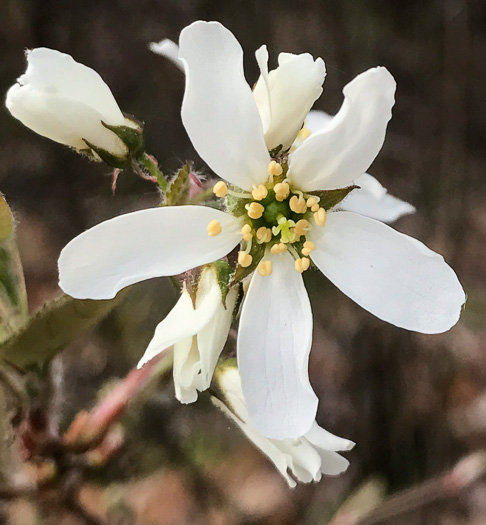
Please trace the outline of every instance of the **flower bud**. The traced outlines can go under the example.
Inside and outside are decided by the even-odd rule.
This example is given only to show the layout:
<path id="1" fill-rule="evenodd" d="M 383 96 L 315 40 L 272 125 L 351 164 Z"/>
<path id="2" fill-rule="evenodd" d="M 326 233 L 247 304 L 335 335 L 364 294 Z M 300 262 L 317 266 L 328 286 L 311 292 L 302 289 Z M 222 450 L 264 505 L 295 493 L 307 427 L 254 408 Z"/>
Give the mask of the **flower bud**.
<path id="1" fill-rule="evenodd" d="M 137 123 L 126 118 L 121 111 L 111 91 L 99 74 L 92 69 L 75 61 L 71 56 L 49 48 L 37 48 L 27 52 L 27 70 L 7 92 L 6 105 L 11 114 L 25 125 L 37 133 L 50 139 L 103 160 L 116 167 L 125 167 L 129 155 L 138 154 L 143 150 L 142 130 Z"/>

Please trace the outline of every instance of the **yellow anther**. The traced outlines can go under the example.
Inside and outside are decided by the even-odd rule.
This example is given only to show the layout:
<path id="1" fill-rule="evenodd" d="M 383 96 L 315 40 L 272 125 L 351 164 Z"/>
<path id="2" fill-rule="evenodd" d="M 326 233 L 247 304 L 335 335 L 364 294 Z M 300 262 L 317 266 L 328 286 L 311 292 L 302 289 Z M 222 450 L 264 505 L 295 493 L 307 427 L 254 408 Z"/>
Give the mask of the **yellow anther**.
<path id="1" fill-rule="evenodd" d="M 325 225 L 326 221 L 326 210 L 323 208 L 319 208 L 314 214 L 314 218 L 317 225 L 322 227 Z"/>
<path id="2" fill-rule="evenodd" d="M 319 208 L 319 197 L 313 196 L 312 196 L 307 199 L 307 207 L 311 209 L 312 212 L 317 212 Z"/>
<path id="3" fill-rule="evenodd" d="M 249 224 L 245 224 L 242 228 L 241 231 L 241 235 L 242 233 L 243 240 L 248 241 L 252 239 L 252 230 L 250 225 Z"/>
<path id="4" fill-rule="evenodd" d="M 304 199 L 298 197 L 298 196 L 295 195 L 290 199 L 289 204 L 291 210 L 296 213 L 301 214 L 305 213 L 307 211 L 307 207 L 306 202 Z"/>
<path id="5" fill-rule="evenodd" d="M 260 204 L 256 202 L 253 202 L 248 205 L 247 206 L 247 212 L 248 216 L 252 219 L 258 219 L 262 216 L 264 211 L 264 207 Z"/>
<path id="6" fill-rule="evenodd" d="M 308 256 L 311 252 L 315 250 L 315 244 L 311 241 L 306 241 L 303 246 L 302 250 L 302 254 L 306 256 Z"/>
<path id="7" fill-rule="evenodd" d="M 278 183 L 274 186 L 275 196 L 276 200 L 281 202 L 283 201 L 289 196 L 290 192 L 290 188 L 288 183 L 284 182 L 280 183 Z"/>
<path id="8" fill-rule="evenodd" d="M 267 170 L 269 175 L 274 176 L 278 176 L 282 174 L 283 170 L 281 165 L 274 160 L 272 160 L 268 165 L 268 166 Z"/>
<path id="9" fill-rule="evenodd" d="M 279 254 L 284 253 L 287 249 L 287 248 L 286 244 L 282 243 L 280 243 L 272 246 L 271 251 L 272 254 Z"/>
<path id="10" fill-rule="evenodd" d="M 271 275 L 273 269 L 272 265 L 272 261 L 267 260 L 263 260 L 259 263 L 258 268 L 258 273 L 263 277 Z"/>
<path id="11" fill-rule="evenodd" d="M 305 271 L 309 268 L 310 264 L 310 259 L 306 257 L 302 257 L 295 260 L 294 266 L 296 271 L 300 273 L 304 272 Z"/>
<path id="12" fill-rule="evenodd" d="M 305 235 L 308 230 L 310 226 L 310 224 L 306 219 L 302 219 L 298 221 L 293 229 L 293 232 L 298 239 L 301 235 Z"/>
<path id="13" fill-rule="evenodd" d="M 309 128 L 303 127 L 299 132 L 297 136 L 298 139 L 303 141 L 311 135 L 311 132 Z"/>
<path id="14" fill-rule="evenodd" d="M 272 230 L 266 227 L 262 226 L 256 231 L 257 242 L 260 244 L 269 242 L 272 238 Z"/>
<path id="15" fill-rule="evenodd" d="M 213 189 L 213 193 L 218 197 L 222 198 L 226 196 L 228 192 L 228 189 L 226 183 L 222 181 L 218 181 L 214 186 Z"/>
<path id="16" fill-rule="evenodd" d="M 266 187 L 262 184 L 261 183 L 258 187 L 254 188 L 252 192 L 252 196 L 255 200 L 259 201 L 264 199 L 268 194 L 268 191 Z"/>
<path id="17" fill-rule="evenodd" d="M 209 236 L 212 237 L 219 235 L 222 231 L 221 223 L 217 220 L 212 220 L 207 226 L 207 231 Z"/>
<path id="18" fill-rule="evenodd" d="M 238 264 L 243 267 L 245 267 L 245 268 L 250 266 L 252 262 L 252 256 L 246 252 L 244 251 L 239 251 L 238 254 Z"/>

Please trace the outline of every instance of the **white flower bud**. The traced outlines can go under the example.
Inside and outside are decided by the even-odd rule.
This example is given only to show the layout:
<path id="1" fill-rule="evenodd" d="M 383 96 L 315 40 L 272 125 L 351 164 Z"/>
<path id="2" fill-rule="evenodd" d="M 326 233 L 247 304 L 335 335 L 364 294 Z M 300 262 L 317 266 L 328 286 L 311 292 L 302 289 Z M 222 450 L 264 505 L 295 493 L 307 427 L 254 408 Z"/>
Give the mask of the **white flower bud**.
<path id="1" fill-rule="evenodd" d="M 13 116 L 37 133 L 58 142 L 79 150 L 89 149 L 83 138 L 97 147 L 119 157 L 127 156 L 128 148 L 117 135 L 103 126 L 102 121 L 111 126 L 123 126 L 138 127 L 135 123 L 124 117 L 111 91 L 98 73 L 92 69 L 75 61 L 71 56 L 49 48 L 36 48 L 26 53 L 28 63 L 26 72 L 17 79 L 17 83 L 8 90 L 5 104 Z"/>

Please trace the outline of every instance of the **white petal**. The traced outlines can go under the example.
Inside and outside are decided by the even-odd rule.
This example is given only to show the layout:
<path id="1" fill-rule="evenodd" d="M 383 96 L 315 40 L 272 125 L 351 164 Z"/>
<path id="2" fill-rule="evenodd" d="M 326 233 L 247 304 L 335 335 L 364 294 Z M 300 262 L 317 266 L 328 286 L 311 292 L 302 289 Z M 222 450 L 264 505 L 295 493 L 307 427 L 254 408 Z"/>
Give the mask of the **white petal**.
<path id="1" fill-rule="evenodd" d="M 35 90 L 54 96 L 59 96 L 83 103 L 98 111 L 103 117 L 104 122 L 115 125 L 123 125 L 125 121 L 124 117 L 115 100 L 111 90 L 96 71 L 74 60 L 70 55 L 48 48 L 37 48 L 27 52 L 28 67 L 25 73 L 18 79 L 19 85 L 29 85 Z"/>
<path id="2" fill-rule="evenodd" d="M 55 141 L 77 149 L 88 149 L 87 145 L 83 139 L 116 155 L 126 155 L 127 148 L 115 134 L 103 126 L 101 122 L 105 117 L 94 108 L 82 102 L 59 95 L 54 95 L 36 90 L 32 86 L 15 84 L 7 93 L 6 106 L 14 117 L 21 121 L 24 125 L 41 135 Z"/>
<path id="3" fill-rule="evenodd" d="M 269 257 L 273 262 L 273 274 L 263 278 L 257 271 L 253 276 L 242 309 L 238 338 L 238 362 L 242 380 L 243 390 L 251 421 L 259 432 L 268 437 L 279 439 L 299 437 L 309 430 L 315 417 L 318 400 L 310 384 L 308 374 L 308 361 L 312 340 L 312 312 L 301 274 L 295 271 L 293 257 L 288 253 Z"/>
<path id="4" fill-rule="evenodd" d="M 200 355 L 201 384 L 200 391 L 209 388 L 215 368 L 221 353 L 227 340 L 233 317 L 233 313 L 238 293 L 237 288 L 235 287 L 228 292 L 225 305 L 222 304 L 221 295 L 212 319 L 197 335 L 197 342 Z"/>
<path id="5" fill-rule="evenodd" d="M 204 22 L 198 21 L 185 28 L 181 33 L 179 57 L 185 65 L 186 85 L 182 109 L 182 119 L 187 132 L 196 150 L 216 174 L 243 189 L 250 191 L 254 185 L 264 183 L 267 177 L 267 166 L 270 160 L 264 139 L 261 121 L 250 88 L 245 79 L 243 71 L 243 51 L 232 33 L 217 22 Z"/>
<path id="6" fill-rule="evenodd" d="M 159 323 L 143 357 L 138 364 L 139 368 L 163 351 L 181 340 L 191 337 L 196 334 L 206 326 L 214 317 L 221 301 L 221 293 L 218 285 L 209 287 L 204 284 L 198 291 L 196 308 L 194 308 L 192 300 L 188 292 L 184 289 L 179 300 L 163 321 Z"/>
<path id="7" fill-rule="evenodd" d="M 395 221 L 402 216 L 415 213 L 415 207 L 408 203 L 388 194 L 386 189 L 375 178 L 368 174 L 364 174 L 356 179 L 354 183 L 361 188 L 352 191 L 339 205 L 339 209 L 357 213 L 384 222 L 390 223 Z"/>
<path id="8" fill-rule="evenodd" d="M 149 44 L 149 49 L 154 53 L 164 57 L 170 60 L 180 69 L 184 72 L 184 66 L 183 62 L 179 58 L 179 47 L 176 43 L 169 39 L 164 39 L 159 42 L 153 42 Z"/>
<path id="9" fill-rule="evenodd" d="M 314 262 L 325 275 L 347 295 L 361 306 L 379 318 L 400 327 L 423 333 L 440 333 L 450 329 L 458 320 L 466 297 L 456 275 L 439 254 L 432 251 L 419 241 L 398 232 L 383 223 L 349 212 L 334 212 L 328 214 L 326 225 L 322 228 L 315 226 L 307 235 L 316 245 L 316 250 L 310 255 Z"/>
<path id="10" fill-rule="evenodd" d="M 231 215 L 208 207 L 198 206 L 179 206 L 149 209 L 122 215 L 99 224 L 83 233 L 71 241 L 62 251 L 59 259 L 60 287 L 68 294 L 77 298 L 106 299 L 114 297 L 119 290 L 130 284 L 155 277 L 175 275 L 197 266 L 211 262 L 225 255 L 235 247 L 241 239 L 240 222 Z M 222 227 L 222 233 L 214 237 L 209 237 L 206 228 L 211 220 L 218 220 Z"/>
<path id="11" fill-rule="evenodd" d="M 322 131 L 332 123 L 333 117 L 323 111 L 317 110 L 313 110 L 308 113 L 305 123 L 305 127 L 312 133 L 310 134 L 315 134 Z"/>
<path id="12" fill-rule="evenodd" d="M 349 440 L 337 436 L 324 429 L 314 422 L 310 430 L 306 433 L 305 438 L 316 447 L 322 449 L 332 451 L 346 451 L 350 450 L 354 447 L 355 443 Z"/>
<path id="13" fill-rule="evenodd" d="M 336 476 L 346 471 L 349 465 L 349 461 L 336 452 L 325 450 L 320 449 L 316 449 L 320 456 L 321 461 L 320 472 L 323 474 L 330 476 Z"/>
<path id="14" fill-rule="evenodd" d="M 391 109 L 394 103 L 395 81 L 386 68 L 380 67 L 369 70 L 358 76 L 343 89 L 345 99 L 342 107 L 329 126 L 309 137 L 290 157 L 288 177 L 302 191 L 322 190 L 343 187 L 351 183 L 366 171 L 383 145 L 387 124 L 391 117 Z"/>
<path id="15" fill-rule="evenodd" d="M 283 144 L 283 150 L 288 149 L 292 144 L 303 124 L 306 116 L 317 98 L 321 95 L 325 74 L 325 65 L 321 58 L 314 60 L 310 54 L 304 54 L 296 55 L 282 52 L 279 56 L 279 66 L 268 74 L 268 53 L 264 56 L 260 49 L 257 53 L 257 60 L 260 67 L 261 75 L 254 89 L 255 101 L 262 117 L 266 143 L 269 150 Z"/>
<path id="16" fill-rule="evenodd" d="M 174 346 L 173 377 L 176 397 L 181 403 L 186 404 L 195 402 L 198 397 L 198 364 L 199 356 L 196 339 L 193 336 L 179 341 Z"/>

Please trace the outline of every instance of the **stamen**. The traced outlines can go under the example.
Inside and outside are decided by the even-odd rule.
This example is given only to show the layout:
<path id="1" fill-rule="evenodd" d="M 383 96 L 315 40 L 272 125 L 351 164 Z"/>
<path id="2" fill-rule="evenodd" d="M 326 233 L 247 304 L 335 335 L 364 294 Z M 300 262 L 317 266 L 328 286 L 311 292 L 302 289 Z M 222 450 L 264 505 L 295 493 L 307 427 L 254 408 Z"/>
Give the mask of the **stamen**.
<path id="1" fill-rule="evenodd" d="M 259 263 L 258 268 L 258 273 L 263 277 L 271 275 L 273 270 L 272 263 L 272 261 L 267 260 L 263 260 Z"/>
<path id="2" fill-rule="evenodd" d="M 297 139 L 302 140 L 302 141 L 309 137 L 311 134 L 310 128 L 302 127 L 297 136 Z"/>
<path id="3" fill-rule="evenodd" d="M 320 198 L 316 196 L 312 196 L 307 199 L 307 207 L 311 209 L 312 212 L 316 212 L 319 210 L 319 206 L 318 204 L 320 200 Z"/>
<path id="4" fill-rule="evenodd" d="M 308 230 L 310 226 L 310 223 L 305 219 L 300 219 L 296 224 L 293 230 L 293 232 L 297 238 L 299 238 L 303 235 L 305 235 Z"/>
<path id="5" fill-rule="evenodd" d="M 272 160 L 268 165 L 267 171 L 270 176 L 278 176 L 282 174 L 283 170 L 281 165 L 274 160 Z"/>
<path id="6" fill-rule="evenodd" d="M 325 225 L 326 221 L 326 210 L 323 208 L 319 208 L 314 214 L 314 218 L 317 225 L 322 227 Z"/>
<path id="7" fill-rule="evenodd" d="M 272 239 L 272 230 L 264 226 L 262 226 L 256 231 L 256 235 L 258 244 L 267 243 Z"/>
<path id="8" fill-rule="evenodd" d="M 213 192 L 216 196 L 221 198 L 225 197 L 228 193 L 228 188 L 225 182 L 224 181 L 220 181 L 215 184 L 213 188 Z"/>
<path id="9" fill-rule="evenodd" d="M 306 257 L 302 257 L 295 260 L 294 267 L 297 272 L 302 273 L 308 269 L 310 265 L 310 259 Z"/>
<path id="10" fill-rule="evenodd" d="M 304 197 L 299 197 L 295 195 L 290 199 L 289 204 L 291 210 L 296 213 L 301 214 L 305 213 L 307 211 L 307 207 L 306 202 L 303 198 Z"/>
<path id="11" fill-rule="evenodd" d="M 209 236 L 212 237 L 219 235 L 222 231 L 221 223 L 217 220 L 212 220 L 207 226 L 207 231 Z"/>
<path id="12" fill-rule="evenodd" d="M 290 192 L 290 187 L 288 183 L 286 182 L 281 182 L 283 183 L 278 183 L 274 186 L 275 196 L 276 200 L 280 202 L 284 201 L 289 196 Z"/>
<path id="13" fill-rule="evenodd" d="M 296 249 L 290 244 L 288 246 L 287 244 L 288 250 L 294 258 L 294 259 L 298 259 L 299 257 L 299 255 Z"/>
<path id="14" fill-rule="evenodd" d="M 260 204 L 256 202 L 252 202 L 252 203 L 246 205 L 247 212 L 248 216 L 252 219 L 258 219 L 262 217 L 264 211 L 264 207 Z"/>
<path id="15" fill-rule="evenodd" d="M 244 251 L 239 251 L 238 254 L 238 264 L 243 267 L 245 268 L 250 266 L 252 262 L 252 257 L 251 255 Z"/>
<path id="16" fill-rule="evenodd" d="M 308 256 L 311 252 L 315 250 L 315 244 L 311 241 L 306 241 L 303 246 L 302 250 L 301 250 L 303 255 Z"/>
<path id="17" fill-rule="evenodd" d="M 270 250 L 272 254 L 280 254 L 285 252 L 286 250 L 287 252 L 287 245 L 283 243 L 279 243 L 272 246 L 271 250 Z"/>
<path id="18" fill-rule="evenodd" d="M 252 230 L 250 225 L 249 224 L 245 224 L 242 228 L 241 231 L 241 235 L 242 233 L 243 240 L 247 241 L 251 240 L 252 236 Z"/>
<path id="19" fill-rule="evenodd" d="M 228 188 L 226 193 L 234 197 L 244 199 L 248 199 L 252 198 L 252 197 L 251 193 L 242 192 L 238 192 L 231 190 Z"/>
<path id="20" fill-rule="evenodd" d="M 261 184 L 252 190 L 252 196 L 255 200 L 260 201 L 264 199 L 268 194 L 268 191 L 266 187 L 262 184 Z"/>

